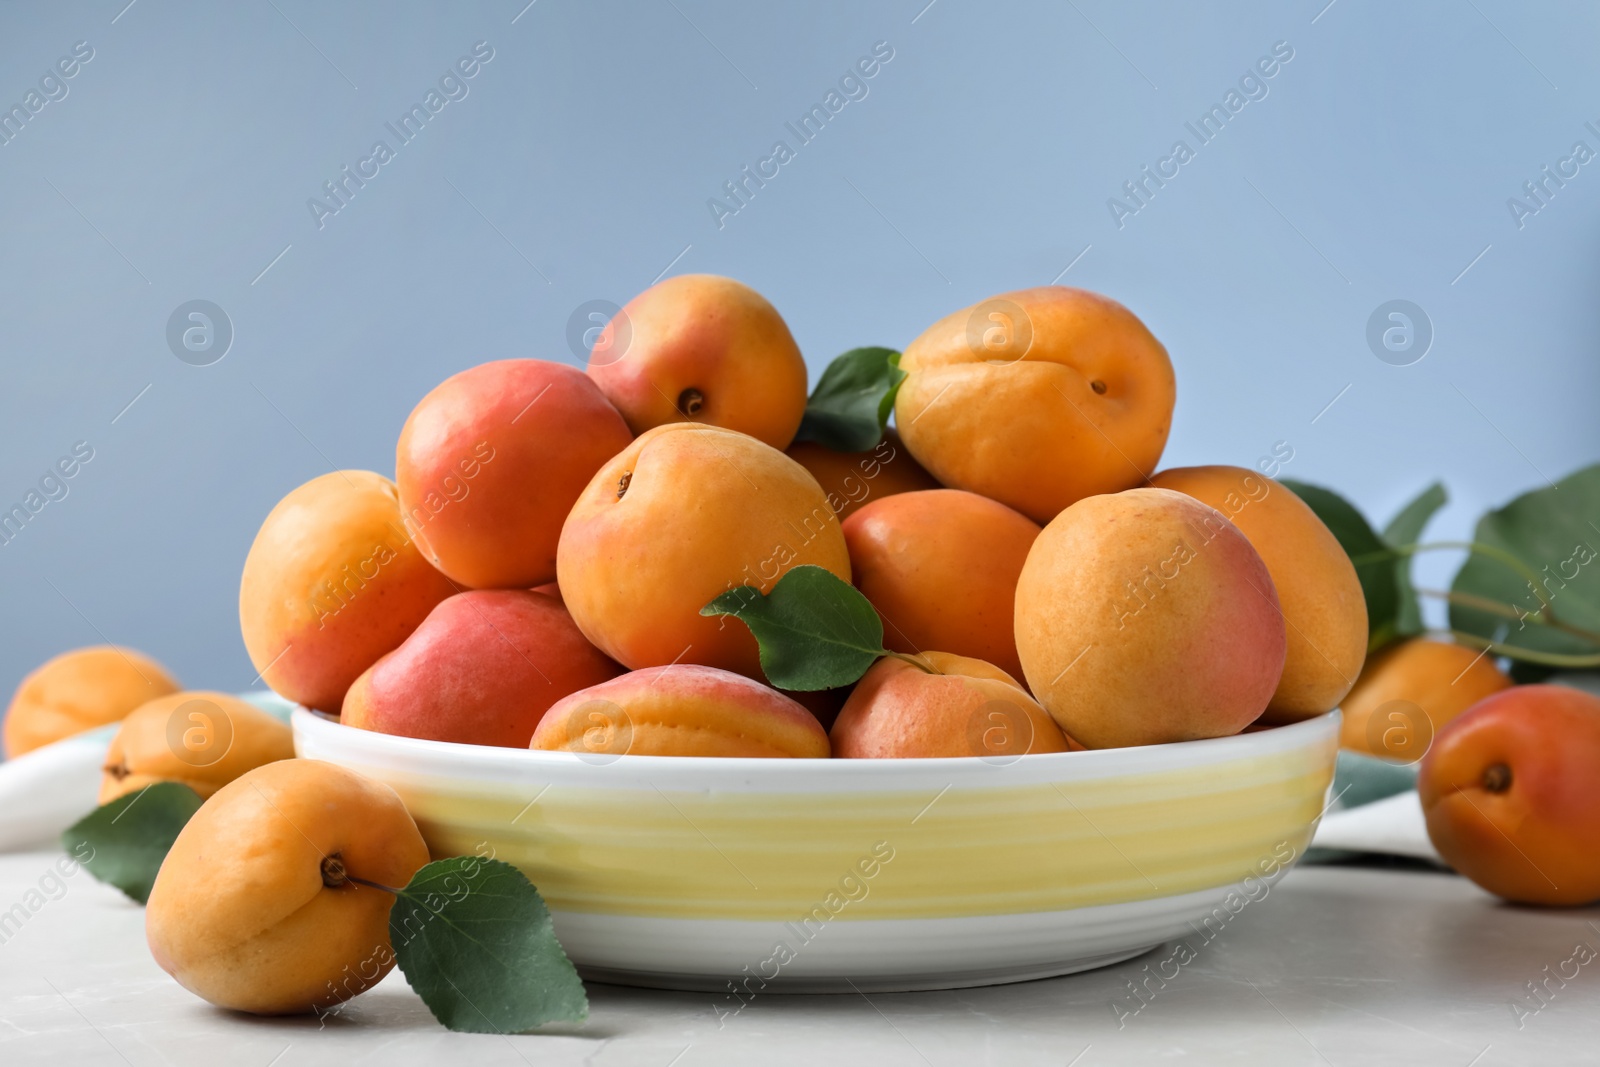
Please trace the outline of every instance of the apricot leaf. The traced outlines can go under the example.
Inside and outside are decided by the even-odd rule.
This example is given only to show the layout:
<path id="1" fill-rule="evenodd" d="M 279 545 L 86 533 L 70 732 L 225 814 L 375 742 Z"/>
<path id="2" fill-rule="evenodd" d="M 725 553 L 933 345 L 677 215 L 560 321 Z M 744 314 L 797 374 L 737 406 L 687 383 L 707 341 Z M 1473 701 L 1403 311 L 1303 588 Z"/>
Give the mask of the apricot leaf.
<path id="1" fill-rule="evenodd" d="M 1382 537 L 1393 549 L 1400 550 L 1417 544 L 1426 525 L 1433 516 L 1449 499 L 1442 483 L 1435 482 L 1400 510 L 1383 530 Z M 1411 578 L 1411 556 L 1407 554 L 1396 558 L 1395 563 L 1398 598 L 1396 628 L 1398 634 L 1408 636 L 1421 633 L 1424 627 L 1418 600 Z"/>
<path id="2" fill-rule="evenodd" d="M 769 682 L 777 688 L 798 691 L 816 691 L 855 683 L 878 658 L 884 655 L 882 622 L 873 606 L 859 591 L 824 568 L 813 565 L 799 565 L 786 572 L 767 595 L 748 585 L 726 591 L 701 608 L 701 616 L 733 616 L 748 626 L 758 641 L 760 662 Z"/>
<path id="3" fill-rule="evenodd" d="M 410 985 L 442 1024 L 453 1031 L 507 1034 L 521 1033 L 555 1021 L 581 1021 L 587 1017 L 588 1003 L 582 982 L 555 936 L 551 916 L 540 894 L 518 868 L 496 859 L 462 856 L 432 862 L 421 868 L 404 889 L 399 890 L 390 914 L 389 928 L 396 959 Z"/>
<path id="4" fill-rule="evenodd" d="M 1535 652 L 1575 655 L 1594 654 L 1595 643 L 1571 630 L 1600 631 L 1600 463 L 1569 474 L 1551 487 L 1531 491 L 1484 515 L 1477 524 L 1473 542 L 1508 555 L 1520 566 L 1489 552 L 1473 551 L 1452 582 L 1452 592 L 1503 604 L 1513 610 L 1510 616 L 1484 611 L 1469 603 L 1451 602 L 1451 628 Z M 1517 680 L 1530 681 L 1549 673 L 1548 669 L 1518 661 L 1513 672 Z M 1550 612 L 1566 629 L 1529 621 L 1542 609 L 1539 593 L 1549 602 Z"/>
<path id="5" fill-rule="evenodd" d="M 102 805 L 62 833 L 61 843 L 98 880 L 114 886 L 140 904 L 145 904 L 159 868 L 179 833 L 204 801 L 191 787 L 176 782 L 160 782 Z"/>
<path id="6" fill-rule="evenodd" d="M 870 450 L 883 438 L 899 386 L 907 374 L 899 368 L 900 352 L 880 347 L 863 347 L 850 350 L 835 358 L 824 371 L 809 399 L 795 441 L 813 441 L 836 451 L 858 452 Z"/>
<path id="7" fill-rule="evenodd" d="M 1399 584 L 1401 573 L 1396 565 L 1404 559 L 1378 535 L 1358 510 L 1345 499 L 1330 490 L 1285 478 L 1282 483 L 1303 500 L 1331 531 L 1353 563 L 1366 601 L 1369 630 L 1369 652 L 1381 647 L 1400 635 L 1398 626 L 1401 607 Z"/>

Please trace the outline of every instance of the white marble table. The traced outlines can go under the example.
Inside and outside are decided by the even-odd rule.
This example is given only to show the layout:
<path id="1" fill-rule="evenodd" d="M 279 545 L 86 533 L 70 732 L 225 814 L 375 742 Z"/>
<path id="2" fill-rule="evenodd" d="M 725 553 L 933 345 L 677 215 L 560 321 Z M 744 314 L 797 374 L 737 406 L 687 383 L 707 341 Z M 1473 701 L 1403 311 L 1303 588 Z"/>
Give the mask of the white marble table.
<path id="1" fill-rule="evenodd" d="M 81 872 L 0 943 L 0 1064 L 271 1067 L 429 1064 L 691 1067 L 708 1064 L 951 1065 L 1218 1063 L 1305 1065 L 1441 1064 L 1450 1067 L 1600 1063 L 1600 961 L 1571 963 L 1576 944 L 1600 950 L 1600 909 L 1545 911 L 1501 905 L 1462 879 L 1442 874 L 1353 868 L 1296 869 L 1207 944 L 1194 937 L 1194 958 L 1141 1003 L 1128 987 L 1175 955 L 1171 946 L 1103 971 L 1011 986 L 903 995 L 762 997 L 719 1025 L 714 996 L 590 985 L 592 1013 L 586 1025 L 515 1037 L 457 1035 L 440 1029 L 397 972 L 322 1029 L 315 1019 L 258 1019 L 216 1011 L 184 991 L 156 967 L 145 948 L 141 910 Z M 56 858 L 43 852 L 0 856 L 0 912 L 23 900 Z M 1548 991 L 1541 1009 L 1525 984 L 1543 980 Z"/>

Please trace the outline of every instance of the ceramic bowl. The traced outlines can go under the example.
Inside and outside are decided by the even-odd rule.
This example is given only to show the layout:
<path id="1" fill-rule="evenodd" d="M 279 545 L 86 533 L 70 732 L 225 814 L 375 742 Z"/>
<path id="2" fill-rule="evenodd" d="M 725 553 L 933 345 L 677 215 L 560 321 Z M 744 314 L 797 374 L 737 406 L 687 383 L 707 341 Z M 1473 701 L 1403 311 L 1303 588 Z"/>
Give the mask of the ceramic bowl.
<path id="1" fill-rule="evenodd" d="M 358 730 L 300 708 L 292 717 L 299 755 L 331 761 L 390 784 L 403 797 L 435 855 L 490 854 L 521 867 L 548 900 L 558 936 L 585 977 L 598 981 L 723 992 L 730 1010 L 758 992 L 955 988 L 1059 975 L 1124 960 L 1180 935 L 1222 924 L 1302 855 L 1324 807 L 1336 763 L 1338 712 L 1284 727 L 1205 741 L 996 759 L 803 760 L 582 755 L 431 742 Z"/>

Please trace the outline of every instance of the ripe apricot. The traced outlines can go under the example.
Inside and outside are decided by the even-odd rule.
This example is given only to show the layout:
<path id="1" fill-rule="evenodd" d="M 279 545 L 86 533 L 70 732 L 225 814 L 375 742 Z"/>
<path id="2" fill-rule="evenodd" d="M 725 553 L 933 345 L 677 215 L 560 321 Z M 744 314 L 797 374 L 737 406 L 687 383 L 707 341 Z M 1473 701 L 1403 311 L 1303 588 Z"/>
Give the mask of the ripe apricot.
<path id="1" fill-rule="evenodd" d="M 559 587 L 571 616 L 593 644 L 629 669 L 676 663 L 698 663 L 761 678 L 757 644 L 745 625 L 730 617 L 701 617 L 699 610 L 727 589 L 749 584 L 767 593 L 789 567 L 816 564 L 849 581 L 851 565 L 837 519 L 816 481 L 797 462 L 752 437 L 720 427 L 671 422 L 644 433 L 596 474 L 567 517 L 558 552 Z"/>
<path id="2" fill-rule="evenodd" d="M 1600 783 L 1594 771 L 1600 764 L 1600 697 L 1558 685 L 1525 685 L 1490 695 L 1444 726 L 1421 764 L 1418 787 L 1430 839 L 1446 862 L 1489 892 L 1522 903 L 1577 906 L 1600 900 Z"/>
<path id="3" fill-rule="evenodd" d="M 963 490 L 935 489 L 899 494 L 870 502 L 842 523 L 855 583 L 883 618 L 885 647 L 902 653 L 938 649 L 986 661 L 1014 676 L 1022 674 L 1012 623 L 1017 580 L 1040 527 L 1021 513 L 990 499 Z"/>
<path id="4" fill-rule="evenodd" d="M 1290 722 L 1319 715 L 1339 705 L 1357 678 L 1366 655 L 1368 626 L 1364 595 L 1354 567 L 1341 545 L 1320 519 L 1296 494 L 1266 476 L 1241 467 L 1217 465 L 1177 468 L 1159 472 L 1149 481 L 1152 486 L 1183 492 L 1222 512 L 1237 526 L 1260 555 L 1272 577 L 1286 624 L 1287 650 L 1282 677 L 1263 717 L 1267 722 Z"/>
<path id="5" fill-rule="evenodd" d="M 1417 636 L 1386 648 L 1371 657 L 1342 705 L 1341 748 L 1410 763 L 1422 758 L 1434 738 L 1445 725 L 1489 695 L 1511 687 L 1513 681 L 1500 670 L 1491 656 L 1451 642 Z"/>
<path id="6" fill-rule="evenodd" d="M 290 492 L 269 512 L 245 560 L 240 589 L 240 623 L 246 649 L 265 683 L 285 698 L 318 710 L 337 712 L 350 683 L 379 657 L 397 647 L 437 603 L 456 591 L 448 579 L 429 564 L 403 528 L 395 483 L 373 472 L 352 470 L 321 475 Z"/>
<path id="7" fill-rule="evenodd" d="M 826 758 L 830 752 L 827 734 L 810 711 L 779 691 L 739 674 L 700 665 L 680 664 L 635 671 L 567 696 L 551 707 L 536 729 L 529 747 L 536 750 L 567 751 L 595 757 L 634 755 L 781 758 Z"/>
<path id="8" fill-rule="evenodd" d="M 890 429 L 872 450 L 854 453 L 838 452 L 812 441 L 797 441 L 785 451 L 812 474 L 827 495 L 830 504 L 842 522 L 864 504 L 897 494 L 939 488 L 938 482 L 911 456 L 895 430 Z"/>
<path id="9" fill-rule="evenodd" d="M 907 372 L 895 404 L 896 423 L 913 456 L 942 484 L 989 496 L 1044 524 L 1075 500 L 1141 485 L 1154 469 L 1167 441 L 1175 398 L 1174 372 L 1165 349 L 1127 308 L 1101 295 L 1068 287 L 1048 286 L 1002 294 L 938 320 L 906 348 L 899 366 Z"/>
<path id="10" fill-rule="evenodd" d="M 1090 748 L 1161 743 L 1235 734 L 1261 715 L 1277 686 L 1285 661 L 1285 628 L 1272 579 L 1260 556 L 1236 526 L 1206 504 L 1170 489 L 1140 488 L 1089 498 L 1070 506 L 1047 525 L 1033 545 L 1018 582 L 1015 615 L 1017 647 L 1031 691 L 1065 732 Z"/>
<path id="11" fill-rule="evenodd" d="M 829 733 L 835 756 L 846 758 L 919 758 L 972 756 L 1006 758 L 1031 753 L 1068 751 L 1071 745 L 1056 723 L 1013 677 L 988 662 L 941 652 L 924 652 L 920 658 L 938 673 L 931 673 L 898 658 L 885 657 L 874 664 L 856 686 Z"/>
<path id="12" fill-rule="evenodd" d="M 223 693 L 207 691 L 183 691 L 151 700 L 128 714 L 108 748 L 99 799 L 102 805 L 118 797 L 138 791 L 156 782 L 171 781 L 187 785 L 204 798 L 247 772 L 265 764 L 295 757 L 292 734 L 289 725 L 243 700 Z"/>
<path id="13" fill-rule="evenodd" d="M 600 465 L 626 447 L 632 436 L 621 416 L 590 379 L 571 366 L 534 359 L 507 359 L 482 364 L 451 376 L 425 396 L 407 418 L 397 444 L 396 475 L 403 521 L 426 557 L 443 573 L 468 588 L 526 588 L 554 580 L 556 548 L 562 523 L 578 495 Z"/>
<path id="14" fill-rule="evenodd" d="M 622 669 L 588 642 L 559 601 L 545 594 L 521 590 L 479 590 L 460 593 L 443 601 L 397 649 L 383 657 L 354 681 L 344 699 L 341 719 L 346 725 L 391 734 L 459 743 L 526 748 L 541 717 L 558 698 L 616 676 Z"/>
<path id="15" fill-rule="evenodd" d="M 6 758 L 13 758 L 40 747 L 90 729 L 119 721 L 146 701 L 179 690 L 179 684 L 160 663 L 131 648 L 104 645 L 81 648 L 57 655 L 28 674 L 16 689 L 4 719 L 4 742 Z"/>
<path id="16" fill-rule="evenodd" d="M 146 910 L 146 936 L 155 961 L 189 991 L 218 1006 L 259 1014 L 303 1013 L 327 1008 L 376 984 L 394 965 L 388 922 L 393 894 L 355 881 L 402 888 L 429 859 L 428 848 L 397 794 L 389 787 L 327 762 L 295 759 L 266 764 L 219 789 L 193 816 L 172 845 L 153 884 Z"/>
<path id="17" fill-rule="evenodd" d="M 602 329 L 589 358 L 587 372 L 622 414 L 635 435 L 665 424 L 687 421 L 738 430 L 781 450 L 791 444 L 807 404 L 807 369 L 799 349 L 781 315 L 760 293 L 731 278 L 701 274 L 670 277 L 637 295 Z"/>

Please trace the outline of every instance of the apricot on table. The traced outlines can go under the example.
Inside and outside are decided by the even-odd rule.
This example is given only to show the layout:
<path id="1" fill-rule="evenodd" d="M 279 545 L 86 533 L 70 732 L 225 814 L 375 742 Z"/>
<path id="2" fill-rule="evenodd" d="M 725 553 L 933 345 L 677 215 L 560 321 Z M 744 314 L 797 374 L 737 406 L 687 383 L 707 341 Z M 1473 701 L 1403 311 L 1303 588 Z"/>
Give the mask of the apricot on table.
<path id="1" fill-rule="evenodd" d="M 130 648 L 106 645 L 76 649 L 57 655 L 29 673 L 16 689 L 4 718 L 4 745 L 6 758 L 13 758 L 66 737 L 120 720 L 146 701 L 179 690 L 179 684 L 165 668 L 147 655 Z"/>
<path id="2" fill-rule="evenodd" d="M 1268 722 L 1290 722 L 1319 715 L 1337 706 L 1356 681 L 1366 655 L 1368 627 L 1365 599 L 1356 571 L 1347 554 L 1320 518 L 1294 492 L 1257 472 L 1233 466 L 1218 465 L 1168 469 L 1153 476 L 1150 485 L 1182 492 L 1222 512 L 1237 526 L 1260 555 L 1272 577 L 1286 624 L 1287 650 L 1282 677 L 1263 717 Z"/>
<path id="3" fill-rule="evenodd" d="M 1518 903 L 1576 906 L 1600 900 L 1600 781 L 1594 770 L 1600 763 L 1600 697 L 1558 685 L 1523 685 L 1492 694 L 1444 725 L 1421 764 L 1418 788 L 1431 841 L 1448 864 L 1489 892 Z"/>
<path id="4" fill-rule="evenodd" d="M 798 429 L 807 401 L 807 369 L 800 351 L 780 314 L 759 292 L 731 278 L 696 273 L 667 278 L 631 299 L 600 333 L 588 360 L 588 374 L 620 411 L 635 435 L 668 423 L 687 421 L 738 430 L 780 450 L 788 447 Z"/>
<path id="5" fill-rule="evenodd" d="M 267 764 L 222 787 L 200 808 L 176 838 L 153 884 L 146 910 L 146 936 L 155 961 L 188 990 L 217 1006 L 259 1014 L 288 1014 L 324 1010 L 376 984 L 395 964 L 388 923 L 393 894 L 361 883 L 400 888 L 429 860 L 429 850 L 394 789 L 327 762 L 296 759 Z"/>
<path id="6" fill-rule="evenodd" d="M 483 590 L 462 592 L 443 601 L 400 646 L 365 671 L 346 692 L 340 719 L 347 725 L 384 733 L 457 743 L 526 748 L 542 715 L 560 697 L 617 676 L 622 669 L 588 642 L 559 601 L 545 594 L 522 590 Z"/>
<path id="7" fill-rule="evenodd" d="M 103 804 L 161 781 L 179 782 L 205 798 L 246 772 L 275 761 L 295 757 L 291 728 L 274 716 L 237 697 L 213 691 L 181 691 L 146 702 L 127 716 L 108 748 L 98 803 Z"/>
<path id="8" fill-rule="evenodd" d="M 938 320 L 906 348 L 899 365 L 906 373 L 895 403 L 896 424 L 912 454 L 941 484 L 989 496 L 1044 524 L 1076 500 L 1139 486 L 1155 469 L 1168 437 L 1175 398 L 1175 378 L 1167 352 L 1132 311 L 1103 296 L 1075 288 L 1047 286 L 1002 294 Z"/>
<path id="9" fill-rule="evenodd" d="M 1048 713 L 1024 691 L 1018 680 L 988 662 L 931 650 L 918 657 L 938 673 L 933 673 L 898 658 L 886 657 L 876 662 L 859 681 L 829 733 L 835 756 L 846 758 L 921 758 L 973 756 L 1003 758 L 1032 753 L 1065 752 L 1074 747 Z"/>
<path id="10" fill-rule="evenodd" d="M 1266 709 L 1283 671 L 1286 648 L 1285 626 L 1270 572 L 1243 533 L 1216 510 L 1173 489 L 1140 488 L 1082 499 L 1051 520 L 1034 543 L 1017 585 L 1015 621 L 1017 646 L 1030 690 L 1066 733 L 1090 748 L 1162 743 L 1228 735 L 1242 731 Z"/>
<path id="11" fill-rule="evenodd" d="M 321 475 L 291 491 L 269 512 L 246 557 L 240 587 L 240 621 L 244 642 L 252 662 L 268 686 L 287 699 L 325 712 L 337 712 L 350 683 L 379 657 L 397 647 L 439 602 L 456 591 L 448 578 L 432 567 L 403 528 L 395 483 L 371 471 L 348 470 Z"/>
<path id="12" fill-rule="evenodd" d="M 864 504 L 897 494 L 939 488 L 939 484 L 909 453 L 895 429 L 890 428 L 876 447 L 866 452 L 839 452 L 813 441 L 795 441 L 785 452 L 809 471 L 826 493 L 830 504 L 842 522 Z"/>
<path id="13" fill-rule="evenodd" d="M 1486 697 L 1512 686 L 1512 680 L 1500 670 L 1491 656 L 1459 644 L 1417 636 L 1385 648 L 1371 657 L 1342 705 L 1340 747 L 1388 759 L 1411 763 L 1423 757 L 1433 739 L 1447 724 Z"/>
<path id="14" fill-rule="evenodd" d="M 1041 527 L 1020 513 L 991 499 L 961 490 L 935 489 L 899 494 L 870 502 L 842 523 L 855 583 L 883 619 L 885 648 L 908 653 L 934 649 L 988 661 L 1013 676 L 1023 673 L 1016 649 L 1013 623 L 1016 582 Z"/>
<path id="15" fill-rule="evenodd" d="M 699 609 L 730 588 L 750 584 L 765 594 L 791 567 L 813 563 L 848 581 L 852 572 L 840 525 L 822 490 L 806 470 L 783 453 L 747 435 L 720 427 L 670 422 L 643 434 L 598 472 L 568 515 L 558 550 L 559 585 L 568 610 L 589 641 L 630 670 L 675 663 L 698 663 L 761 678 L 756 640 L 745 625 L 732 617 L 703 618 Z"/>
<path id="16" fill-rule="evenodd" d="M 529 747 L 536 750 L 565 751 L 594 756 L 643 755 L 778 758 L 827 758 L 830 753 L 828 735 L 808 709 L 777 690 L 739 674 L 694 664 L 680 664 L 637 670 L 563 698 L 550 708 L 536 729 Z"/>
<path id="17" fill-rule="evenodd" d="M 413 409 L 401 432 L 397 448 L 396 473 L 403 521 L 428 560 L 457 583 L 470 588 L 527 588 L 554 580 L 559 530 L 574 501 L 598 468 L 627 445 L 632 437 L 623 419 L 590 378 L 571 366 L 534 359 L 505 359 L 482 364 L 453 375 L 428 393 Z"/>

